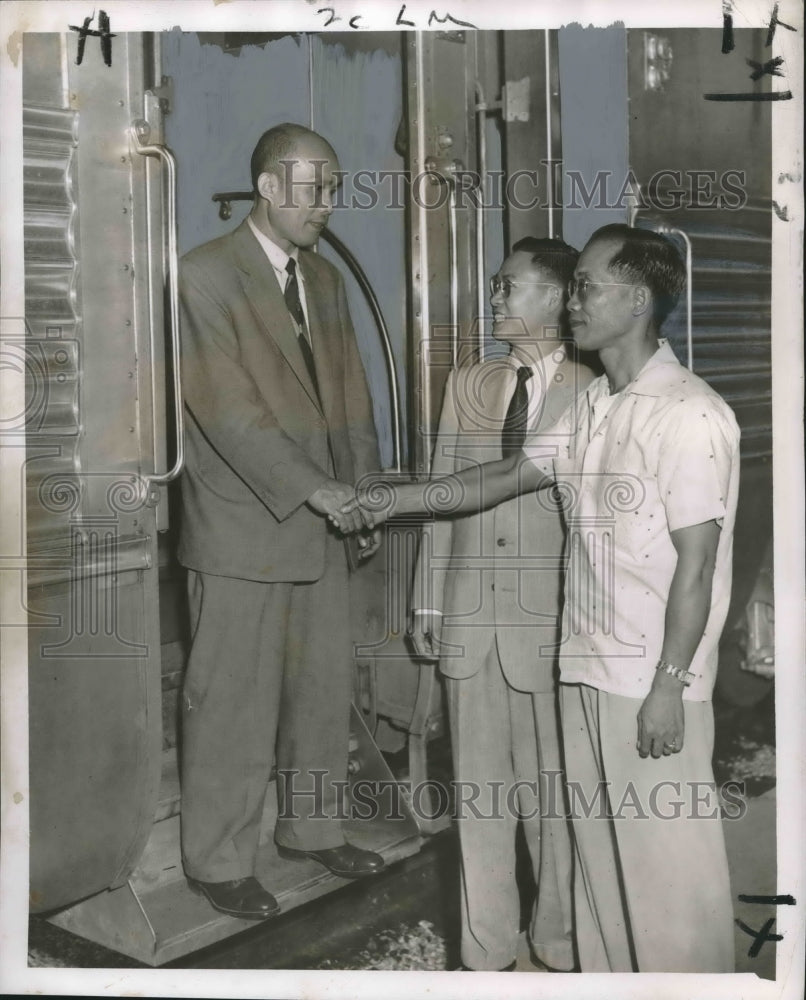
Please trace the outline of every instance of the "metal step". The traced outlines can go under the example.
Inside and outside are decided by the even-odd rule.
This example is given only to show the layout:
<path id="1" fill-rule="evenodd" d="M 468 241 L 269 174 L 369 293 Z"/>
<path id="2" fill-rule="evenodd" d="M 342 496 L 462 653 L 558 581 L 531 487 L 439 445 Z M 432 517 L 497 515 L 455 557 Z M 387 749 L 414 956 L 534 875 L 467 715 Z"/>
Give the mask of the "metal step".
<path id="1" fill-rule="evenodd" d="M 181 861 L 178 779 L 175 753 L 167 752 L 163 756 L 164 769 L 159 815 L 137 867 L 123 886 L 100 893 L 50 917 L 52 924 L 155 967 L 255 926 L 253 922 L 222 915 L 188 888 Z M 272 837 L 278 809 L 271 788 L 266 799 L 255 875 L 277 898 L 283 913 L 347 884 L 312 860 L 300 863 L 279 859 Z M 352 818 L 343 822 L 346 839 L 354 845 L 380 853 L 389 865 L 418 851 L 422 842 L 420 830 L 404 796 L 396 796 L 397 811 L 389 810 L 389 790 L 376 797 L 377 815 L 370 819 Z M 390 789 L 396 782 L 355 707 L 351 719 L 351 788 L 357 781 L 385 783 L 380 786 Z M 362 804 L 373 800 L 362 787 Z"/>

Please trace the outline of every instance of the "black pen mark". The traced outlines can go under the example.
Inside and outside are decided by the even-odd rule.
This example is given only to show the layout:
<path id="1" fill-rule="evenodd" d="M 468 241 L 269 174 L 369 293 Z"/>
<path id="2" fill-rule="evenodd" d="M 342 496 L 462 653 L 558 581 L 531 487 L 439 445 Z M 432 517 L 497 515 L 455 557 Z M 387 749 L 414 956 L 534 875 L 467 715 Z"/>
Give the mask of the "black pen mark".
<path id="1" fill-rule="evenodd" d="M 406 8 L 405 2 L 401 7 L 398 13 L 397 18 L 395 22 L 397 26 L 402 26 L 415 27 L 415 22 L 409 21 L 403 19 L 403 14 Z"/>
<path id="2" fill-rule="evenodd" d="M 783 57 L 778 56 L 762 64 L 750 59 L 746 59 L 746 63 L 755 69 L 750 75 L 751 80 L 756 81 L 765 75 L 782 77 L 785 75 L 779 70 L 784 61 Z"/>
<path id="3" fill-rule="evenodd" d="M 759 953 L 764 943 L 779 941 L 783 940 L 783 935 L 777 934 L 770 934 L 769 932 L 775 922 L 775 918 L 771 916 L 764 924 L 761 929 L 757 931 L 751 928 L 736 917 L 735 923 L 746 933 L 755 939 L 748 952 L 748 957 L 756 957 Z"/>
<path id="4" fill-rule="evenodd" d="M 765 47 L 770 47 L 774 37 L 776 29 L 779 24 L 788 30 L 792 31 L 796 31 L 796 28 L 789 24 L 778 19 L 779 3 L 775 2 L 769 26 Z"/>
<path id="5" fill-rule="evenodd" d="M 734 50 L 735 46 L 734 42 L 733 31 L 732 5 L 730 0 L 723 0 L 723 22 L 722 45 L 721 50 L 722 54 L 727 54 Z"/>
<path id="6" fill-rule="evenodd" d="M 68 25 L 69 29 L 79 32 L 76 64 L 80 65 L 82 63 L 87 35 L 93 33 L 89 27 L 95 16 L 95 11 L 92 16 L 84 18 L 81 29 L 74 25 Z"/>
<path id="7" fill-rule="evenodd" d="M 348 23 L 351 28 L 356 29 L 360 27 L 356 22 L 362 18 L 362 15 L 358 14 L 351 17 Z"/>
<path id="8" fill-rule="evenodd" d="M 89 27 L 95 17 L 95 11 L 91 17 L 84 19 L 82 26 L 68 25 L 69 29 L 78 32 L 79 36 L 76 63 L 80 66 L 83 59 L 87 36 L 99 37 L 103 60 L 106 66 L 111 67 L 112 63 L 112 39 L 117 36 L 110 31 L 110 20 L 105 10 L 100 10 L 98 18 L 99 28 L 96 30 Z"/>
<path id="9" fill-rule="evenodd" d="M 786 905 L 796 905 L 796 899 L 791 895 L 755 895 L 739 894 L 738 899 L 743 902 L 755 904 Z"/>
<path id="10" fill-rule="evenodd" d="M 331 7 L 324 7 L 317 10 L 316 13 L 319 14 L 329 12 L 330 16 L 328 20 L 324 23 L 323 27 L 326 27 L 335 22 L 343 19 L 335 14 L 335 8 Z"/>
<path id="11" fill-rule="evenodd" d="M 475 25 L 469 22 L 461 20 L 448 13 L 441 17 L 437 14 L 435 10 L 432 10 L 428 19 L 428 26 L 431 27 L 435 21 L 440 24 L 444 24 L 448 21 L 458 26 L 476 29 Z"/>
<path id="12" fill-rule="evenodd" d="M 703 95 L 705 100 L 725 102 L 770 102 L 791 100 L 793 96 L 791 91 L 737 93 L 733 94 L 727 93 L 708 93 Z"/>

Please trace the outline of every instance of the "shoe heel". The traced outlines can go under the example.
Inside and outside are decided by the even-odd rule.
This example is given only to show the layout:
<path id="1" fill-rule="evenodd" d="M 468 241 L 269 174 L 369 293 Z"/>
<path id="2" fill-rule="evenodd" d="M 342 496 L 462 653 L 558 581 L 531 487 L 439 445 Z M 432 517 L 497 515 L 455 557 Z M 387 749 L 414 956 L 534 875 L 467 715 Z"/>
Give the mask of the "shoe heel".
<path id="1" fill-rule="evenodd" d="M 187 885 L 192 892 L 196 895 L 203 898 L 207 898 L 202 888 L 193 880 L 189 878 L 186 878 Z"/>
<path id="2" fill-rule="evenodd" d="M 297 862 L 304 862 L 309 859 L 305 856 L 291 849 L 288 849 L 280 845 L 275 844 L 278 856 L 282 859 Z"/>

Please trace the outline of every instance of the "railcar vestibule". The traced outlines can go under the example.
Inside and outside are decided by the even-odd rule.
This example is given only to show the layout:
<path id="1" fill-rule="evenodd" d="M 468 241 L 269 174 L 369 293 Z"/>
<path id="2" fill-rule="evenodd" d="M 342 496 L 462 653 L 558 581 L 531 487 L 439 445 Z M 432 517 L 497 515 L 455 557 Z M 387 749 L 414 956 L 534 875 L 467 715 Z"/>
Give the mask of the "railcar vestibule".
<path id="1" fill-rule="evenodd" d="M 737 534 L 731 626 L 748 619 L 744 671 L 725 663 L 722 684 L 751 699 L 770 682 L 769 591 L 762 593 L 772 529 L 770 341 L 771 105 L 709 102 L 703 95 L 733 89 L 731 63 L 705 57 L 720 46 L 720 32 L 680 28 L 663 32 L 572 26 L 553 31 L 321 34 L 121 34 L 112 67 L 88 56 L 77 66 L 75 35 L 26 35 L 23 50 L 27 409 L 26 460 L 30 637 L 31 909 L 86 937 L 155 965 L 242 930 L 243 922 L 212 913 L 185 885 L 180 856 L 176 713 L 188 640 L 183 573 L 174 556 L 175 521 L 170 484 L 180 472 L 182 431 L 175 276 L 176 256 L 234 227 L 248 211 L 249 155 L 260 132 L 284 120 L 309 125 L 333 143 L 345 174 L 338 204 L 320 249 L 342 270 L 370 387 L 385 467 L 426 475 L 445 378 L 453 365 L 500 349 L 489 334 L 488 282 L 509 246 L 524 235 L 559 236 L 579 247 L 598 226 L 615 221 L 667 231 L 688 256 L 688 292 L 665 328 L 676 353 L 733 405 L 742 429 L 743 483 Z M 391 526 L 383 553 L 354 576 L 355 693 L 350 778 L 395 781 L 382 753 L 409 747 L 409 778 L 415 785 L 427 777 L 427 741 L 442 730 L 440 688 L 432 666 L 413 661 L 405 641 L 405 608 L 418 525 Z M 393 859 L 412 853 L 446 818 L 430 819 L 403 796 L 399 819 L 356 820 L 353 838 Z M 267 835 L 261 861 L 285 909 L 341 886 L 317 867 L 284 864 Z M 736 32 L 736 58 L 762 60 L 764 31 Z M 268 795 L 264 829 L 273 824 L 274 797 Z"/>

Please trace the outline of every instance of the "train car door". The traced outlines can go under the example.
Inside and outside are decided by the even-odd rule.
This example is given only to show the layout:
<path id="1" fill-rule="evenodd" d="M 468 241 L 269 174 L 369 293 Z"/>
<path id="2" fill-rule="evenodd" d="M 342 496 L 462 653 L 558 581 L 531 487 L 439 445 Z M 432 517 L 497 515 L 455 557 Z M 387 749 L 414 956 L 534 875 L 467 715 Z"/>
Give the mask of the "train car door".
<path id="1" fill-rule="evenodd" d="M 27 495 L 31 800 L 31 910 L 46 911 L 124 882 L 140 855 L 151 828 L 160 782 L 160 689 L 157 530 L 166 524 L 165 496 L 149 477 L 167 472 L 162 301 L 164 254 L 150 250 L 162 246 L 162 168 L 137 152 L 132 123 L 149 118 L 153 141 L 160 135 L 159 99 L 154 96 L 156 54 L 148 36 L 130 33 L 110 40 L 109 66 L 95 40 L 89 37 L 78 65 L 75 36 L 28 34 L 24 41 L 23 113 L 27 409 L 25 486 Z"/>

